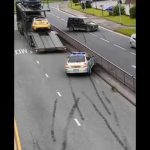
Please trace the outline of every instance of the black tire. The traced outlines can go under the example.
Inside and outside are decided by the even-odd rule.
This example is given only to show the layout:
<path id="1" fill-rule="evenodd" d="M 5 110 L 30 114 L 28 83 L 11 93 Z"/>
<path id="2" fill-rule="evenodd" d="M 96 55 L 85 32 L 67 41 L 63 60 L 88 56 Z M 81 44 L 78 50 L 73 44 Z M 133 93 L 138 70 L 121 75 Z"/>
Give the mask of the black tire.
<path id="1" fill-rule="evenodd" d="M 69 28 L 69 31 L 74 31 L 74 29 L 71 25 Z"/>

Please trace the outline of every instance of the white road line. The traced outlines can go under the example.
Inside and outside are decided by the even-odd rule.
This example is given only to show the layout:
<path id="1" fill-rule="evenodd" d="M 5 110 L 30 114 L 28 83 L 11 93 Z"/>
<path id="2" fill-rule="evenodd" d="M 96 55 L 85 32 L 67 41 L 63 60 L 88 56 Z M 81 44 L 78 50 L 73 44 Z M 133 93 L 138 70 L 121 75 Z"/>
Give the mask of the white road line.
<path id="1" fill-rule="evenodd" d="M 135 67 L 137 66 L 133 65 L 130 67 L 137 68 Z"/>
<path id="2" fill-rule="evenodd" d="M 105 40 L 107 39 L 99 38 L 103 40 L 104 40 L 104 41 L 109 43 L 111 41 Z"/>
<path id="3" fill-rule="evenodd" d="M 63 13 L 73 17 L 73 16 L 77 16 L 76 15 L 72 15 L 63 11 L 61 11 L 61 10 L 51 6 L 51 8 L 55 9 Z M 66 11 L 67 11 L 67 10 L 66 9 Z"/>
<path id="4" fill-rule="evenodd" d="M 112 44 L 115 46 L 124 50 L 126 50 L 126 49 L 116 44 Z"/>
<path id="5" fill-rule="evenodd" d="M 92 35 L 96 37 L 98 37 L 98 36 L 92 33 L 89 33 Z"/>
<path id="6" fill-rule="evenodd" d="M 56 16 L 56 18 L 61 18 L 58 16 Z"/>
<path id="7" fill-rule="evenodd" d="M 60 92 L 57 92 L 57 93 L 61 98 L 61 96 Z"/>
<path id="8" fill-rule="evenodd" d="M 81 125 L 77 119 L 76 117 L 75 119 L 74 119 L 78 126 L 82 126 Z"/>
<path id="9" fill-rule="evenodd" d="M 33 53 L 31 50 L 30 53 Z"/>
<path id="10" fill-rule="evenodd" d="M 130 38 L 130 37 L 117 32 L 111 30 L 106 28 L 99 25 L 99 27 L 110 32 L 123 36 L 123 37 Z"/>
<path id="11" fill-rule="evenodd" d="M 131 52 L 130 51 L 131 54 L 136 55 L 135 53 Z"/>
<path id="12" fill-rule="evenodd" d="M 67 22 L 65 20 L 61 18 L 61 20 Z"/>
<path id="13" fill-rule="evenodd" d="M 46 77 L 49 78 L 48 74 L 45 74 Z"/>
<path id="14" fill-rule="evenodd" d="M 38 65 L 39 63 L 39 61 L 35 61 L 37 62 Z"/>

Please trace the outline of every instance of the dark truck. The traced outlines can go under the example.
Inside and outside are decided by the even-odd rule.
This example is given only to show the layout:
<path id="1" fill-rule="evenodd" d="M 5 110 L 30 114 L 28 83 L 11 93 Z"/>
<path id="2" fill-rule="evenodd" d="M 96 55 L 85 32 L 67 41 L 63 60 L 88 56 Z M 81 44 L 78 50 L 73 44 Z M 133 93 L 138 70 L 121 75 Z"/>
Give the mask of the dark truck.
<path id="1" fill-rule="evenodd" d="M 94 31 L 98 30 L 98 25 L 90 20 L 89 18 L 85 17 L 69 17 L 67 23 L 67 29 L 68 27 L 70 31 L 79 30 L 83 30 L 89 32 L 90 31 Z"/>

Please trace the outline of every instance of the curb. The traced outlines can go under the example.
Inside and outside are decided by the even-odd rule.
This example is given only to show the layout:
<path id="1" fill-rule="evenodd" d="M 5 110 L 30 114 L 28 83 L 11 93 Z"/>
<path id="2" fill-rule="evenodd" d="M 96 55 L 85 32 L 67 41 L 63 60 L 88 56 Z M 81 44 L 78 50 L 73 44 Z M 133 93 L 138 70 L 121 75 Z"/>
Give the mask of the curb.
<path id="1" fill-rule="evenodd" d="M 107 79 L 104 75 L 100 75 L 102 74 L 95 71 L 94 72 L 94 73 L 104 80 L 104 81 L 112 87 L 115 87 L 117 92 L 121 95 L 126 99 L 127 99 L 128 103 L 129 102 L 136 107 L 136 102 L 132 102 L 134 101 L 130 99 L 132 98 L 129 98 L 129 96 L 127 96 L 123 93 L 124 92 L 119 89 L 118 88 L 118 87 L 109 81 Z M 114 79 L 112 79 L 114 82 L 115 79 L 106 72 L 100 67 L 100 68 L 107 76 L 111 76 L 109 77 Z M 120 84 L 120 83 L 119 82 L 119 84 Z M 123 88 L 123 87 L 122 86 L 122 88 Z"/>

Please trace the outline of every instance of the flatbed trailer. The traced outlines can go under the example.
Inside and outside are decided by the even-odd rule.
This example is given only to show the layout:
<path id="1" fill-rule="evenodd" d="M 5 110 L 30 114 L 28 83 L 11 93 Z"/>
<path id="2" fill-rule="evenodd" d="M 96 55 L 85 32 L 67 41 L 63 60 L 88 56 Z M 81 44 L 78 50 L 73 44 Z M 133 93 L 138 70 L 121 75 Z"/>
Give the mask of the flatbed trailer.
<path id="1" fill-rule="evenodd" d="M 37 52 L 52 51 L 61 50 L 65 50 L 66 48 L 62 43 L 57 34 L 56 34 L 52 31 L 48 30 L 42 31 L 33 31 L 31 25 L 32 27 L 32 21 L 34 17 L 41 16 L 43 11 L 45 17 L 46 15 L 45 11 L 51 11 L 47 9 L 43 9 L 41 8 L 37 9 L 25 8 L 20 2 L 16 3 L 17 21 L 18 29 L 20 33 L 20 34 L 24 35 L 28 43 L 32 48 L 34 50 Z"/>

